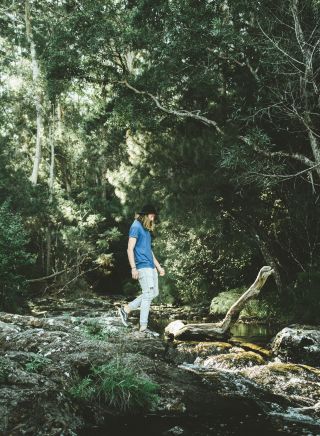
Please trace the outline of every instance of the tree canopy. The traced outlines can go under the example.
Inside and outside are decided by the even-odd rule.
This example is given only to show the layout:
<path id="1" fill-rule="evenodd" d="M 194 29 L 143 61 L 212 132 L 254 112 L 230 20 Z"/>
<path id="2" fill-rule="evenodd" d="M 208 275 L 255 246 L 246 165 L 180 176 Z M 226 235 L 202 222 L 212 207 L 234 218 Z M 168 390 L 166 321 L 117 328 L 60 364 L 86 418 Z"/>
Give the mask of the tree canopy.
<path id="1" fill-rule="evenodd" d="M 281 306 L 289 294 L 292 312 L 313 320 L 319 312 L 319 288 L 316 284 L 319 277 L 320 255 L 319 193 L 320 171 L 319 90 L 320 55 L 319 2 L 315 0 L 255 1 L 217 0 L 110 0 L 93 2 L 89 0 L 3 0 L 0 9 L 0 97 L 2 109 L 0 116 L 0 194 L 3 205 L 0 216 L 0 237 L 19 251 L 14 269 L 20 288 L 35 292 L 62 292 L 91 287 L 101 293 L 132 292 L 126 255 L 127 231 L 135 212 L 143 203 L 154 202 L 161 213 L 154 239 L 154 248 L 168 272 L 163 285 L 163 297 L 180 303 L 207 301 L 222 291 L 248 284 L 262 265 L 270 265 L 275 271 L 275 279 L 269 282 L 263 297 Z M 9 214 L 18 215 L 11 228 L 22 227 L 21 233 L 1 225 Z M 0 269 L 5 281 L 11 280 L 13 269 L 7 274 Z M 304 302 L 309 310 L 300 310 Z"/>

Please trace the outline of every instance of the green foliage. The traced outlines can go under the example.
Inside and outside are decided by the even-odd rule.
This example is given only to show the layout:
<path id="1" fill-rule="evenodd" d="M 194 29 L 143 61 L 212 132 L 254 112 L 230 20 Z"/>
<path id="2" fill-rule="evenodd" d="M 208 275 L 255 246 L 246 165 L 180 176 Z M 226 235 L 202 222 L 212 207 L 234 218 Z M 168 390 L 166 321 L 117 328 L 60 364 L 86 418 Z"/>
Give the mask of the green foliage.
<path id="1" fill-rule="evenodd" d="M 127 281 L 129 282 L 124 283 L 122 287 L 122 291 L 125 296 L 129 296 L 132 297 L 136 295 L 139 291 L 139 287 L 137 283 L 136 282 L 132 283 L 132 281 Z"/>
<path id="2" fill-rule="evenodd" d="M 35 373 L 39 372 L 45 367 L 49 365 L 52 361 L 44 356 L 39 354 L 31 358 L 25 365 L 25 370 L 28 372 L 35 372 Z"/>
<path id="3" fill-rule="evenodd" d="M 205 220 L 199 223 L 192 221 L 194 217 L 190 216 L 189 227 L 180 224 L 168 225 L 163 224 L 161 234 L 161 242 L 159 242 L 158 249 L 166 260 L 166 266 L 170 273 L 169 277 L 165 280 L 171 288 L 171 293 L 177 302 L 190 303 L 197 303 L 207 301 L 216 294 L 216 290 L 229 284 L 235 285 L 244 279 L 244 270 L 250 262 L 252 254 L 249 248 L 245 251 L 245 246 L 241 239 L 227 243 L 219 241 L 221 229 L 217 222 L 215 228 Z"/>
<path id="4" fill-rule="evenodd" d="M 105 340 L 111 337 L 118 335 L 119 333 L 117 332 L 103 327 L 98 321 L 94 320 L 91 320 L 85 324 L 84 329 L 85 334 L 89 337 L 98 340 Z"/>
<path id="5" fill-rule="evenodd" d="M 280 322 L 284 320 L 284 314 L 281 310 L 279 299 L 275 293 L 273 293 L 266 298 L 265 298 L 260 295 L 259 297 L 248 301 L 248 302 L 242 310 L 240 314 L 239 318 L 242 319 L 270 322 L 271 321 Z M 210 307 L 210 313 L 215 316 L 221 318 L 226 315 L 227 312 L 230 308 L 240 297 L 246 290 L 247 288 L 243 287 L 241 288 L 237 288 L 222 292 L 212 299 Z"/>
<path id="6" fill-rule="evenodd" d="M 25 230 L 20 216 L 11 212 L 8 203 L 3 203 L 0 207 L 0 275 L 1 301 L 0 306 L 2 310 L 15 310 L 17 305 L 17 300 L 22 298 L 27 288 L 27 284 L 22 272 L 24 267 L 33 263 L 33 256 L 27 252 L 28 235 Z"/>
<path id="7" fill-rule="evenodd" d="M 33 84 L 30 45 L 21 18 L 24 13 L 23 2 L 3 1 L 0 31 L 1 53 L 0 101 L 3 108 L 0 115 L 0 200 L 11 199 L 11 210 L 19 214 L 30 237 L 26 250 L 37 257 L 34 267 L 25 270 L 26 279 L 45 276 L 57 271 L 65 271 L 45 284 L 47 290 L 58 288 L 61 292 L 93 287 L 99 291 L 119 292 L 122 284 L 126 295 L 134 294 L 126 254 L 127 231 L 136 208 L 147 201 L 156 203 L 160 211 L 159 233 L 155 234 L 154 251 L 168 272 L 161 282 L 165 299 L 181 303 L 211 300 L 222 289 L 232 289 L 249 282 L 262 265 L 270 261 L 279 268 L 278 292 L 289 289 L 296 300 L 300 293 L 308 306 L 317 300 L 315 285 L 307 279 L 302 283 L 298 277 L 299 271 L 317 271 L 320 257 L 318 238 L 320 230 L 319 171 L 306 171 L 305 162 L 318 161 L 314 150 L 319 150 L 318 103 L 319 37 L 319 1 L 299 2 L 298 17 L 307 46 L 297 39 L 297 22 L 290 2 L 256 2 L 252 0 L 206 1 L 196 3 L 192 0 L 148 2 L 144 1 L 72 2 L 54 2 L 48 9 L 44 4 L 31 2 L 31 17 L 36 53 L 40 68 L 40 82 Z M 33 187 L 28 180 L 32 170 L 37 125 L 34 92 L 41 91 L 44 128 L 44 145 L 38 185 Z M 0 268 L 0 282 L 6 277 L 5 297 L 12 300 L 3 303 L 10 306 L 24 287 L 21 271 L 11 272 L 11 264 L 4 262 Z M 51 193 L 48 186 L 51 143 L 55 150 L 54 186 Z M 312 54 L 309 73 L 305 69 L 305 46 Z M 253 313 L 270 313 L 267 307 L 252 307 Z M 33 290 L 42 289 L 44 282 L 33 284 Z M 312 131 L 315 143 L 309 142 Z M 284 297 L 280 305 L 287 308 Z"/>
<path id="8" fill-rule="evenodd" d="M 212 299 L 210 306 L 210 311 L 211 315 L 224 316 L 230 308 L 245 291 L 247 289 L 243 288 L 239 288 L 241 289 L 234 289 L 222 292 Z"/>
<path id="9" fill-rule="evenodd" d="M 320 323 L 320 285 L 319 287 L 320 279 L 320 271 L 311 271 L 307 272 L 299 273 L 294 287 L 290 288 L 288 292 L 288 297 L 287 308 L 288 312 L 292 314 L 294 319 L 298 319 L 301 322 L 316 324 Z"/>
<path id="10" fill-rule="evenodd" d="M 73 397 L 86 402 L 99 401 L 111 408 L 122 412 L 129 413 L 139 412 L 143 409 L 152 407 L 157 400 L 156 390 L 157 392 L 158 386 L 146 377 L 137 373 L 134 369 L 124 364 L 121 360 L 117 359 L 103 365 L 92 367 L 89 375 L 82 379 L 76 378 L 73 385 L 70 389 L 70 393 Z"/>

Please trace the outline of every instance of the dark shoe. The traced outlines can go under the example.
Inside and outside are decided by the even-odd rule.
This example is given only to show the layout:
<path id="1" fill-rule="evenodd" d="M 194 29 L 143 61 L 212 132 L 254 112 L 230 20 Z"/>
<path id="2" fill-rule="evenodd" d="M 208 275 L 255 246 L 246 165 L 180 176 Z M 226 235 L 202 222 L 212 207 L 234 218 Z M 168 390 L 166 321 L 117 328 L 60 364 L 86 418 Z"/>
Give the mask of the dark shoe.
<path id="1" fill-rule="evenodd" d="M 126 311 L 124 310 L 123 306 L 119 306 L 121 307 L 118 307 L 118 313 L 122 322 L 124 326 L 128 327 L 128 315 Z"/>

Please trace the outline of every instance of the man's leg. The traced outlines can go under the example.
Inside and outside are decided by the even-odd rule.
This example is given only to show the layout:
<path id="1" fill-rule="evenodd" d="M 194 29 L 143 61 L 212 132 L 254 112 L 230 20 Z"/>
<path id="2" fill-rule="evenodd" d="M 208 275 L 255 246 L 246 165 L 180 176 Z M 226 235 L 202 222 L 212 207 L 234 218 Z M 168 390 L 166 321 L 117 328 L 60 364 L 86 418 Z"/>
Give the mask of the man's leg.
<path id="1" fill-rule="evenodd" d="M 125 326 L 128 326 L 128 316 L 132 310 L 136 310 L 140 308 L 142 299 L 142 294 L 141 294 L 131 302 L 122 306 L 118 308 L 118 312 L 122 322 Z"/>
<path id="2" fill-rule="evenodd" d="M 130 311 L 139 309 L 141 304 L 142 296 L 142 294 L 141 293 L 138 297 L 128 304 L 124 306 L 124 310 L 125 309 L 127 313 L 130 313 Z"/>
<path id="3" fill-rule="evenodd" d="M 154 295 L 154 274 L 152 268 L 144 268 L 139 271 L 139 280 L 142 290 L 142 296 L 140 310 L 140 331 L 144 331 L 147 327 L 148 323 L 148 319 L 151 302 Z"/>

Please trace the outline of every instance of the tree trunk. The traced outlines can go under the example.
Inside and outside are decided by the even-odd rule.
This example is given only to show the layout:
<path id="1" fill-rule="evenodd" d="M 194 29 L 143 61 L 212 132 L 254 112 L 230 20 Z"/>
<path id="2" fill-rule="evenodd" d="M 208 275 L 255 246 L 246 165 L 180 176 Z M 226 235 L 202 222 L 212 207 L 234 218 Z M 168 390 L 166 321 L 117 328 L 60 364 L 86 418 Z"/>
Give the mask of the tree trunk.
<path id="1" fill-rule="evenodd" d="M 265 261 L 272 267 L 277 288 L 279 292 L 279 294 L 283 294 L 283 289 L 281 277 L 278 268 L 277 264 L 272 255 L 266 242 L 261 239 L 258 234 L 254 234 L 256 239 L 262 255 Z"/>
<path id="2" fill-rule="evenodd" d="M 49 223 L 47 227 L 46 236 L 46 274 L 49 275 L 51 271 L 51 230 L 51 223 Z"/>
<path id="3" fill-rule="evenodd" d="M 165 328 L 165 335 L 173 339 L 186 340 L 215 340 L 225 339 L 230 336 L 230 329 L 234 323 L 238 320 L 241 311 L 248 300 L 258 295 L 261 289 L 265 283 L 269 275 L 270 275 L 275 271 L 269 266 L 264 266 L 260 270 L 254 283 L 250 287 L 232 306 L 228 311 L 224 319 L 218 323 L 212 323 L 190 324 L 185 325 L 182 321 L 178 320 L 171 323 Z"/>
<path id="4" fill-rule="evenodd" d="M 50 126 L 49 132 L 50 154 L 50 166 L 48 183 L 49 189 L 49 203 L 52 203 L 53 199 L 54 183 L 54 165 L 55 159 L 54 134 L 55 129 L 54 118 L 54 112 L 53 114 L 52 129 Z M 51 271 L 51 250 L 52 240 L 51 242 L 52 237 L 51 233 L 52 227 L 50 221 L 47 226 L 46 239 L 46 274 L 49 275 Z"/>
<path id="5" fill-rule="evenodd" d="M 36 49 L 33 37 L 30 15 L 30 7 L 29 0 L 25 0 L 25 18 L 26 34 L 27 40 L 30 46 L 30 50 L 32 65 L 32 76 L 34 92 L 34 100 L 36 111 L 36 145 L 33 163 L 33 168 L 30 180 L 33 185 L 36 185 L 37 183 L 41 158 L 41 153 L 43 134 L 43 128 L 42 105 L 43 95 L 41 87 L 40 78 L 40 69 L 36 53 Z"/>

